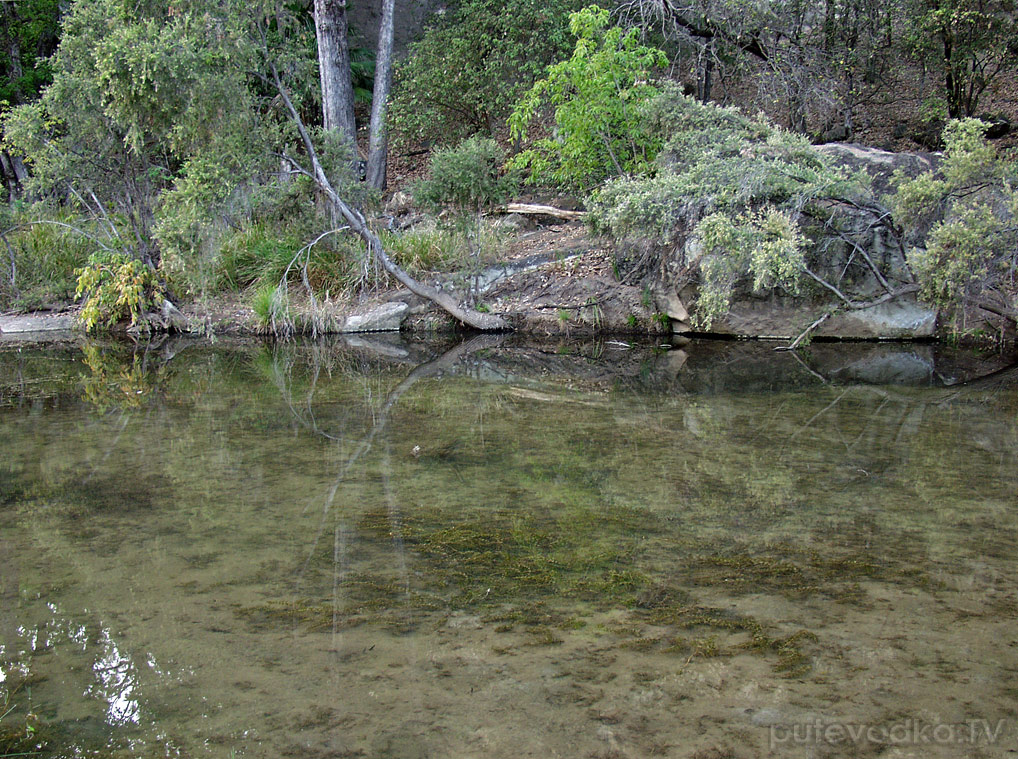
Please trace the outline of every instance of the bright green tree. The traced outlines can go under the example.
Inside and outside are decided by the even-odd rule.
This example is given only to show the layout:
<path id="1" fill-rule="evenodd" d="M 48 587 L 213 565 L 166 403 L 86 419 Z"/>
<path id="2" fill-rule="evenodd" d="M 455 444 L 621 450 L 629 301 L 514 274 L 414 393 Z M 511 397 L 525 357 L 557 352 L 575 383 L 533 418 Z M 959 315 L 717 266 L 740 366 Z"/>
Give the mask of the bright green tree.
<path id="1" fill-rule="evenodd" d="M 525 140 L 529 127 L 547 101 L 554 109 L 555 135 L 538 141 L 513 159 L 512 166 L 529 170 L 531 182 L 548 181 L 587 190 L 610 176 L 640 174 L 650 169 L 661 141 L 645 128 L 640 107 L 659 91 L 650 81 L 653 70 L 665 66 L 668 60 L 662 50 L 641 45 L 637 31 L 611 27 L 609 12 L 595 5 L 570 15 L 570 30 L 577 40 L 572 57 L 548 67 L 544 78 L 535 83 L 516 105 L 509 122 L 512 136 Z"/>

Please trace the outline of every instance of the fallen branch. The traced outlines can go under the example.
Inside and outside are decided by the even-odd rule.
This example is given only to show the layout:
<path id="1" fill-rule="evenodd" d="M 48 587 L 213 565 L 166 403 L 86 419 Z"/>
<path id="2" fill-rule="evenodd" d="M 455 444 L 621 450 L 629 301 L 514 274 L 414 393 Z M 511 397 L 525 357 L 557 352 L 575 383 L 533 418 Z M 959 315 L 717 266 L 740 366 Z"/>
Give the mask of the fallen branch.
<path id="1" fill-rule="evenodd" d="M 535 204 L 511 203 L 505 207 L 505 212 L 510 214 L 537 215 L 543 215 L 570 221 L 582 218 L 583 212 L 561 209 L 551 206 Z"/>
<path id="2" fill-rule="evenodd" d="M 825 321 L 833 315 L 834 311 L 827 311 L 806 328 L 794 341 L 787 346 L 775 348 L 776 351 L 793 351 Z"/>
<path id="3" fill-rule="evenodd" d="M 832 292 L 851 310 L 861 310 L 871 308 L 897 298 L 904 295 L 918 292 L 921 287 L 917 284 L 907 285 L 899 289 L 887 293 L 879 298 L 869 301 L 853 301 L 835 286 L 825 280 L 808 268 L 804 268 L 805 273 L 819 284 Z"/>

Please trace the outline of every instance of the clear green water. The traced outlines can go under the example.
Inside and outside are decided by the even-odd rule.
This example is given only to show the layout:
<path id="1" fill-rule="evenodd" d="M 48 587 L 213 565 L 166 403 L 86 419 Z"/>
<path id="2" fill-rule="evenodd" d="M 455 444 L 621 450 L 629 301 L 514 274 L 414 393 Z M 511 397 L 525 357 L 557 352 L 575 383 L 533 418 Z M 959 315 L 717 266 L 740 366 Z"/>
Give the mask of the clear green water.
<path id="1" fill-rule="evenodd" d="M 152 346 L 0 346 L 0 756 L 501 757 L 1010 756 L 1018 734 L 1018 384 L 1007 374 L 969 386 L 942 386 L 1001 363 L 924 348 L 815 346 L 800 358 L 751 344 L 696 343 L 667 350 L 600 344 L 537 345 L 486 338 L 468 345 L 187 343 Z M 791 726 L 846 724 L 886 728 L 909 722 L 952 728 L 903 742 L 787 740 Z M 999 733 L 962 737 L 956 727 L 974 719 Z"/>

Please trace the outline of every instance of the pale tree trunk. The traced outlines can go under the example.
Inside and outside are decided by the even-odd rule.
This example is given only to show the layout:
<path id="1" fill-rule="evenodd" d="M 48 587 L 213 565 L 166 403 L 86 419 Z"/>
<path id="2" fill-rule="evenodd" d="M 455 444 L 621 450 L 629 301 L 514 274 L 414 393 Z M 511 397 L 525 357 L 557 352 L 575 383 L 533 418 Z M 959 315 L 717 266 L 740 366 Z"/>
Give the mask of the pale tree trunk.
<path id="1" fill-rule="evenodd" d="M 314 11 L 322 93 L 323 124 L 326 131 L 337 130 L 355 145 L 356 137 L 356 127 L 354 113 L 354 96 L 351 75 L 348 40 L 347 5 L 346 0 L 314 0 Z"/>
<path id="2" fill-rule="evenodd" d="M 390 275 L 414 293 L 433 302 L 462 323 L 484 331 L 507 331 L 511 326 L 501 317 L 491 313 L 483 313 L 462 304 L 450 293 L 414 279 L 388 256 L 380 239 L 370 228 L 362 213 L 345 202 L 334 189 L 318 158 L 317 152 L 298 112 L 293 104 L 274 64 L 270 64 L 275 85 L 300 135 L 311 166 L 310 171 L 301 170 L 309 175 L 328 199 L 337 216 L 343 219 L 349 228 L 367 244 L 369 253 Z M 299 169 L 299 164 L 291 159 L 291 163 Z"/>
<path id="3" fill-rule="evenodd" d="M 366 171 L 366 182 L 373 188 L 384 190 L 386 186 L 387 148 L 387 126 L 386 121 L 387 107 L 392 75 L 392 58 L 394 19 L 394 0 L 382 0 L 382 14 L 376 58 L 372 108 L 370 123 L 369 152 Z"/>

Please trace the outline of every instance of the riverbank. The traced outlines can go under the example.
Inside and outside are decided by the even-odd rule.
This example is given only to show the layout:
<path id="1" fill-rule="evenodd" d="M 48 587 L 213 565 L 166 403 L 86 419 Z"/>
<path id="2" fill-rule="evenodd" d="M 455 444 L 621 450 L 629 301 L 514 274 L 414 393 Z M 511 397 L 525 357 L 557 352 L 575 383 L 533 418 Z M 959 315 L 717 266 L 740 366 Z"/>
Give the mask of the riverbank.
<path id="1" fill-rule="evenodd" d="M 593 234 L 575 211 L 546 208 L 548 212 L 494 213 L 486 221 L 498 242 L 483 255 L 465 256 L 458 270 L 416 275 L 427 285 L 456 294 L 461 302 L 502 317 L 514 332 L 537 337 L 656 337 L 697 334 L 697 323 L 691 316 L 699 293 L 693 276 L 674 274 L 682 255 L 639 250 L 629 241 L 618 242 Z M 776 288 L 755 292 L 748 281 L 736 288 L 727 314 L 711 323 L 709 336 L 744 339 L 770 339 L 794 346 L 810 340 L 933 341 L 979 345 L 1014 345 L 1013 324 L 985 312 L 943 318 L 937 308 L 918 302 L 914 290 L 877 297 L 895 277 L 907 283 L 907 277 L 888 263 L 901 254 L 877 235 L 868 243 L 870 257 L 883 266 L 844 278 L 857 255 L 852 249 L 830 251 L 823 265 L 844 290 L 838 297 L 860 300 L 847 306 L 825 289 L 792 293 Z M 380 284 L 353 295 L 317 294 L 313 303 L 299 285 L 290 286 L 287 309 L 294 331 L 314 334 L 392 332 L 416 334 L 455 333 L 465 328 L 448 313 L 427 299 L 379 279 Z M 270 335 L 274 328 L 255 307 L 255 286 L 244 290 L 221 290 L 149 316 L 154 330 L 209 335 Z M 0 334 L 8 336 L 42 332 L 82 330 L 75 303 L 57 303 L 44 312 L 0 314 Z M 880 183 L 896 170 L 921 171 L 930 161 L 919 154 L 890 154 L 857 146 L 840 146 L 850 168 L 867 171 Z M 652 253 L 662 258 L 661 271 L 654 267 L 637 277 L 625 272 L 640 269 L 639 256 L 650 259 Z M 412 210 L 387 208 L 409 227 L 428 220 Z M 113 331 L 132 331 L 125 321 Z"/>

